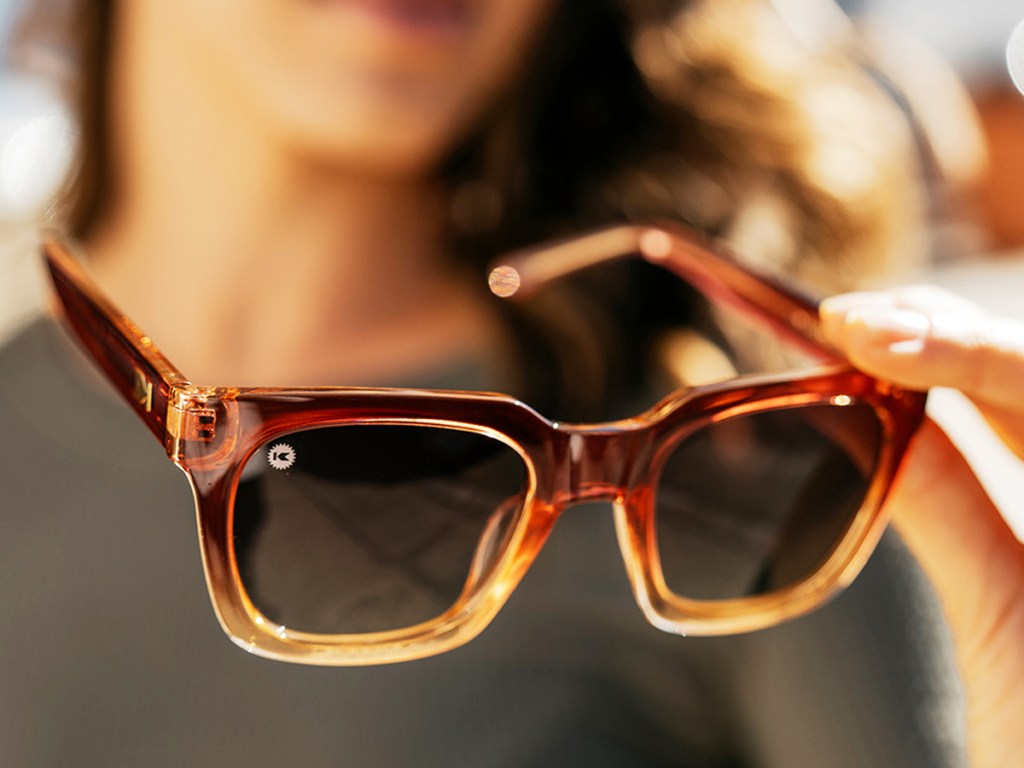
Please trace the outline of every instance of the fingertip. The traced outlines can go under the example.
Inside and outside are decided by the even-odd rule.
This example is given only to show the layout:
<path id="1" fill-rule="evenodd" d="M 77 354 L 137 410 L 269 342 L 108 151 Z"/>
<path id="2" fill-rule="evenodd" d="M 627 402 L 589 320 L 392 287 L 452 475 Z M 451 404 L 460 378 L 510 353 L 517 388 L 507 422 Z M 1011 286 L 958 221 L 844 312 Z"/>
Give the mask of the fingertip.
<path id="1" fill-rule="evenodd" d="M 1024 380 L 1024 325 L 993 317 L 984 309 L 952 294 L 930 286 L 914 286 L 880 294 L 845 294 L 822 302 L 820 313 L 824 337 L 847 357 L 854 366 L 870 374 L 906 387 L 923 390 L 933 386 L 954 387 L 987 404 L 1019 408 L 1020 381 Z"/>
<path id="2" fill-rule="evenodd" d="M 824 335 L 832 343 L 842 347 L 844 339 L 844 329 L 848 322 L 850 314 L 867 307 L 886 307 L 894 305 L 895 299 L 891 295 L 881 292 L 859 291 L 832 296 L 823 300 L 819 306 L 819 317 L 821 321 Z"/>
<path id="3" fill-rule="evenodd" d="M 829 313 L 843 314 L 857 307 L 870 306 L 891 306 L 896 304 L 896 298 L 888 292 L 882 291 L 855 291 L 833 295 L 826 298 L 821 302 L 821 306 L 827 309 Z"/>
<path id="4" fill-rule="evenodd" d="M 862 349 L 869 350 L 877 354 L 892 354 L 904 356 L 911 354 L 918 354 L 923 351 L 932 327 L 931 319 L 921 312 L 895 307 L 864 306 L 853 309 L 845 316 L 846 334 L 851 343 Z"/>
<path id="5" fill-rule="evenodd" d="M 827 341 L 837 346 L 841 346 L 841 332 L 844 321 L 845 314 L 835 303 L 833 299 L 827 299 L 819 305 L 819 318 L 823 335 Z"/>
<path id="6" fill-rule="evenodd" d="M 921 385 L 919 374 L 927 365 L 927 350 L 931 325 L 930 319 L 921 313 L 892 306 L 874 306 L 853 307 L 843 318 L 841 331 L 834 343 L 856 367 L 872 375 L 915 388 Z"/>

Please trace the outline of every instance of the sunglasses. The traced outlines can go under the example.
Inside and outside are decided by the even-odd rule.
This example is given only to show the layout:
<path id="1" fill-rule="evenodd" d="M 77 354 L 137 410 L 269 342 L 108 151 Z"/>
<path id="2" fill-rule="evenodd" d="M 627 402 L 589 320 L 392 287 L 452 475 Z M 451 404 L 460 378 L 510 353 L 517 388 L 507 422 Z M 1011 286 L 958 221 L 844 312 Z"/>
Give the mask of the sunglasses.
<path id="1" fill-rule="evenodd" d="M 68 246 L 50 236 L 43 249 L 64 317 L 77 339 L 186 474 L 194 491 L 203 564 L 214 609 L 225 632 L 246 651 L 283 661 L 330 665 L 362 665 L 410 660 L 449 651 L 471 640 L 494 618 L 539 552 L 561 512 L 583 501 L 610 501 L 628 578 L 642 613 L 656 628 L 683 635 L 722 635 L 769 627 L 817 608 L 855 579 L 885 528 L 883 502 L 911 438 L 923 420 L 925 395 L 891 386 L 852 369 L 821 337 L 816 302 L 788 285 L 756 272 L 681 225 L 619 226 L 510 257 L 491 272 L 491 288 L 498 296 L 525 297 L 552 280 L 591 265 L 623 257 L 641 257 L 687 280 L 713 304 L 731 307 L 821 363 L 807 372 L 744 377 L 677 391 L 637 417 L 596 424 L 553 423 L 516 398 L 494 393 L 345 387 L 245 388 L 195 386 L 98 290 Z"/>

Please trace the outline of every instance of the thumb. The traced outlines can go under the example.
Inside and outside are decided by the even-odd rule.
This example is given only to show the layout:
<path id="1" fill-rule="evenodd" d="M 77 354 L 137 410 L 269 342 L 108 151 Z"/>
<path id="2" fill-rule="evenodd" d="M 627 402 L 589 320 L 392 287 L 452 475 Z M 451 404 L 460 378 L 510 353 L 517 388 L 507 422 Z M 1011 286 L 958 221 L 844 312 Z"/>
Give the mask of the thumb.
<path id="1" fill-rule="evenodd" d="M 1020 398 L 1024 388 L 1024 324 L 992 315 L 971 302 L 934 287 L 920 286 L 877 293 L 854 293 L 834 297 L 822 303 L 821 314 L 824 332 L 829 341 L 846 354 L 854 365 L 875 376 L 915 389 L 943 386 L 959 389 L 975 401 L 1009 445 L 1024 457 L 1024 407 Z"/>

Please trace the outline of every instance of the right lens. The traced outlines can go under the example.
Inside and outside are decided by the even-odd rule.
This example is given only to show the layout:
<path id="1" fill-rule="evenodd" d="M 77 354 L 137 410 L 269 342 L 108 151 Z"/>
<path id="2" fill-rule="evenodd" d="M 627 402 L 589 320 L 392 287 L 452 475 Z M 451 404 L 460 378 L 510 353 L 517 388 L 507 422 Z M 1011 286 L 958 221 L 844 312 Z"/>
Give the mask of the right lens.
<path id="1" fill-rule="evenodd" d="M 512 447 L 487 435 L 450 428 L 377 424 L 361 424 L 319 428 L 283 435 L 261 446 L 246 463 L 236 496 L 233 514 L 233 540 L 237 565 L 244 588 L 255 607 L 267 618 L 291 629 L 310 633 L 349 634 L 401 629 L 435 618 L 453 606 L 466 589 L 485 578 L 502 553 L 520 515 L 529 479 L 524 461 Z"/>
<path id="2" fill-rule="evenodd" d="M 872 407 L 843 398 L 843 404 L 815 404 L 736 416 L 708 424 L 682 439 L 664 460 L 656 495 L 655 512 L 659 557 L 666 586 L 677 596 L 700 600 L 727 600 L 765 594 L 791 586 L 816 573 L 843 537 L 863 503 L 876 468 L 881 442 L 881 426 Z"/>

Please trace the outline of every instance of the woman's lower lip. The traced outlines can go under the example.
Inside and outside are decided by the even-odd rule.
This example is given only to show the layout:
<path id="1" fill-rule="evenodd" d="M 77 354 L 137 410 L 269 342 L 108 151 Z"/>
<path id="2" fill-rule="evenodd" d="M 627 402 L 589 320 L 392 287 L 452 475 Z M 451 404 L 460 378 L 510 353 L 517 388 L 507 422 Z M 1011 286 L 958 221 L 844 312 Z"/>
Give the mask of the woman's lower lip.
<path id="1" fill-rule="evenodd" d="M 455 36 L 465 32 L 471 21 L 471 8 L 468 0 L 315 0 L 318 5 L 343 8 L 357 12 L 397 31 L 414 36 L 443 37 Z"/>

